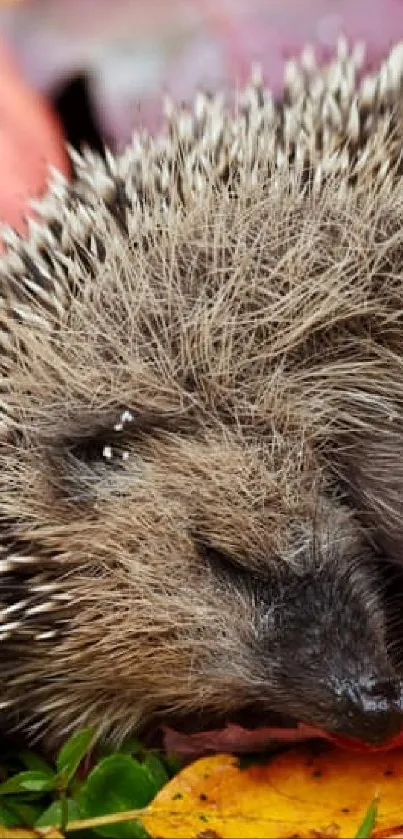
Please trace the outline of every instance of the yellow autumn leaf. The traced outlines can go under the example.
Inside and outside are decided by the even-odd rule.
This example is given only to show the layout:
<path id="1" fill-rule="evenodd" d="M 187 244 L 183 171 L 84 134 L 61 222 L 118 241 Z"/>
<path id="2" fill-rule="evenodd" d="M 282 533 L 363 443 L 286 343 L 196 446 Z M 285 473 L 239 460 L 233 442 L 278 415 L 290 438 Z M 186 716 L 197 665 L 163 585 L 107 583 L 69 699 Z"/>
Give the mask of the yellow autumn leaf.
<path id="1" fill-rule="evenodd" d="M 142 817 L 143 824 L 151 836 L 167 839 L 194 839 L 204 837 L 226 839 L 311 839 L 315 837 L 354 837 L 372 800 L 378 796 L 378 811 L 373 836 L 379 838 L 403 835 L 403 751 L 358 754 L 334 749 L 318 755 L 305 749 L 286 752 L 264 765 L 253 765 L 241 770 L 238 758 L 225 755 L 204 758 L 187 767 L 162 789 Z"/>

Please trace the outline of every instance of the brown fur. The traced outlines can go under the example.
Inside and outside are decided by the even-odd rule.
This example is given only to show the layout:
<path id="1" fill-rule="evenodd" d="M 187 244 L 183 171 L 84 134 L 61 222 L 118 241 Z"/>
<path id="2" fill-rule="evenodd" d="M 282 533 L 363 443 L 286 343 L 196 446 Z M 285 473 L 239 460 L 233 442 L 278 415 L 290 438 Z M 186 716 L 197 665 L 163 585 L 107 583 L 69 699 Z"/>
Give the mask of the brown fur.
<path id="1" fill-rule="evenodd" d="M 84 178 L 64 195 L 65 226 L 48 225 L 59 246 L 33 252 L 21 244 L 3 262 L 3 441 L 0 453 L 0 508 L 3 558 L 0 562 L 0 655 L 5 725 L 20 725 L 32 735 L 61 737 L 77 725 L 95 724 L 100 735 L 118 739 L 150 722 L 195 716 L 222 721 L 253 705 L 266 720 L 271 711 L 369 739 L 381 739 L 400 725 L 400 683 L 387 651 L 385 606 L 376 568 L 382 551 L 399 560 L 401 529 L 403 401 L 402 196 L 399 162 L 394 151 L 390 172 L 369 165 L 353 176 L 353 161 L 344 176 L 337 167 L 318 187 L 303 168 L 279 167 L 268 179 L 267 168 L 246 166 L 240 188 L 235 165 L 226 182 L 207 178 L 187 203 L 174 191 L 165 207 L 155 180 L 138 208 L 138 192 L 89 191 Z M 388 126 L 400 132 L 396 108 L 390 108 Z M 114 428 L 124 411 L 131 412 L 122 430 Z M 102 169 L 98 162 L 92 169 L 95 182 Z M 389 715 L 378 710 L 387 696 Z M 114 171 L 107 182 L 122 185 Z"/>

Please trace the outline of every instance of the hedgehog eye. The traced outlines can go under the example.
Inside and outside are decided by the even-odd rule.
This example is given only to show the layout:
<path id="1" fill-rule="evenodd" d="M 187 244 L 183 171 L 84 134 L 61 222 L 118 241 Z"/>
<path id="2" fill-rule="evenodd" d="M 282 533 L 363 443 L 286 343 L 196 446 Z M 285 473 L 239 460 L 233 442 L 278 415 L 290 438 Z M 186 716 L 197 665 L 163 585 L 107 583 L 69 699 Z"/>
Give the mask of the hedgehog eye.
<path id="1" fill-rule="evenodd" d="M 90 428 L 79 437 L 71 436 L 60 441 L 58 448 L 67 452 L 69 459 L 73 459 L 77 463 L 85 464 L 92 468 L 100 466 L 104 467 L 122 465 L 131 458 L 134 440 L 143 441 L 150 436 L 171 433 L 187 435 L 195 426 L 190 415 L 176 412 L 160 414 L 149 411 L 135 411 L 125 408 L 107 423 L 98 424 L 94 423 L 93 429 Z"/>
<path id="2" fill-rule="evenodd" d="M 121 441 L 119 441 L 119 445 L 117 445 L 113 442 L 106 442 L 102 448 L 102 459 L 111 464 L 121 461 L 127 461 L 130 456 L 129 450 L 121 446 Z M 116 439 L 116 436 L 124 434 L 126 427 L 134 422 L 135 416 L 130 410 L 124 410 L 119 416 L 111 431 L 111 440 Z"/>
<path id="3" fill-rule="evenodd" d="M 120 445 L 114 440 L 108 437 L 103 436 L 80 441 L 68 446 L 68 454 L 69 458 L 78 463 L 85 464 L 89 467 L 99 465 L 110 467 L 115 467 L 128 461 L 130 457 L 130 453 L 128 448 L 124 444 Z"/>
<path id="4" fill-rule="evenodd" d="M 75 460 L 88 464 L 101 463 L 112 466 L 126 462 L 130 458 L 130 453 L 127 445 L 130 426 L 135 421 L 135 416 L 130 410 L 124 410 L 118 417 L 114 424 L 98 431 L 92 437 L 84 437 L 80 441 L 76 441 L 68 446 L 69 451 Z"/>
<path id="5" fill-rule="evenodd" d="M 119 461 L 127 461 L 130 456 L 128 449 L 124 449 L 120 451 L 113 445 L 107 443 L 103 445 L 101 458 L 109 464 L 113 464 Z"/>
<path id="6" fill-rule="evenodd" d="M 80 437 L 65 439 L 62 447 L 65 453 L 64 462 L 64 470 L 60 471 L 60 460 L 55 462 L 55 469 L 59 480 L 63 475 L 63 494 L 71 501 L 83 502 L 97 500 L 115 495 L 123 496 L 132 489 L 133 483 L 143 472 L 143 461 L 133 450 L 133 439 L 139 431 L 131 425 L 138 416 L 125 409 L 113 422 L 97 427 L 92 434 L 88 432 Z M 130 469 L 125 469 L 127 461 L 130 461 Z"/>

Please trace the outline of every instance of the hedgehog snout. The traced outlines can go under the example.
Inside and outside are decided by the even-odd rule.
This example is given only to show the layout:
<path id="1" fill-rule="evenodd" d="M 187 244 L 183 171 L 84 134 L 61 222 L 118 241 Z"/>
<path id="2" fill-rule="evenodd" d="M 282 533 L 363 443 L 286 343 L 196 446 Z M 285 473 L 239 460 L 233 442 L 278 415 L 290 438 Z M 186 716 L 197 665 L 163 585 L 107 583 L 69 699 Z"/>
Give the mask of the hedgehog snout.
<path id="1" fill-rule="evenodd" d="M 377 562 L 357 540 L 353 552 L 350 545 L 339 540 L 332 548 L 332 553 L 319 555 L 316 569 L 308 566 L 303 574 L 300 569 L 294 580 L 289 569 L 277 604 L 274 608 L 271 635 L 276 638 L 276 677 L 289 715 L 308 724 L 320 727 L 330 733 L 374 745 L 385 743 L 403 729 L 403 682 L 390 655 L 387 627 L 388 621 L 388 605 L 383 597 L 381 585 L 376 573 Z M 337 557 L 334 548 L 342 549 Z M 272 644 L 266 648 L 273 650 Z"/>
<path id="2" fill-rule="evenodd" d="M 403 729 L 402 692 L 402 685 L 398 679 L 393 677 L 385 678 L 365 674 L 360 676 L 356 681 L 341 682 L 337 686 L 340 724 L 335 726 L 332 732 L 348 737 L 360 740 L 373 745 L 384 744 Z"/>

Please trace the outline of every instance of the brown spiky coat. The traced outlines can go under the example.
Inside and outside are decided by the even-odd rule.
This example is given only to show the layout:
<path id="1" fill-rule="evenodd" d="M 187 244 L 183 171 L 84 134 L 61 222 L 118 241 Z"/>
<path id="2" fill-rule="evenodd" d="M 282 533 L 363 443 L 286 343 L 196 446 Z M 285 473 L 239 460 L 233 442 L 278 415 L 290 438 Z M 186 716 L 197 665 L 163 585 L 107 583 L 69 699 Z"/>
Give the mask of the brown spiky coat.
<path id="1" fill-rule="evenodd" d="M 0 561 L 0 710 L 6 727 L 19 726 L 32 736 L 61 736 L 83 724 L 95 724 L 100 735 L 118 739 L 152 721 L 200 719 L 200 727 L 252 707 L 267 720 L 273 710 L 326 728 L 376 740 L 395 729 L 400 705 L 400 683 L 387 653 L 384 604 L 375 571 L 380 558 L 401 559 L 403 354 L 401 125 L 402 47 L 396 47 L 376 76 L 357 81 L 358 52 L 346 53 L 343 46 L 333 64 L 319 72 L 307 52 L 299 71 L 292 64 L 283 102 L 275 104 L 256 78 L 232 118 L 217 100 L 199 96 L 193 112 L 169 112 L 166 133 L 155 140 L 139 136 L 119 159 L 75 159 L 78 179 L 70 186 L 57 178 L 26 243 L 9 234 L 9 253 L 1 262 L 2 415 L 0 461 L 1 556 Z"/>

